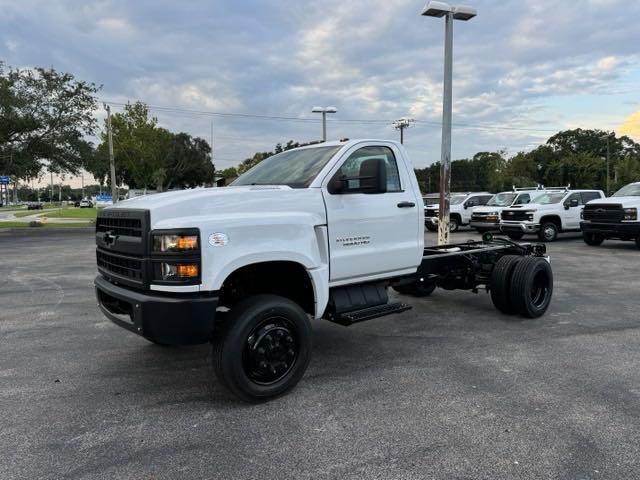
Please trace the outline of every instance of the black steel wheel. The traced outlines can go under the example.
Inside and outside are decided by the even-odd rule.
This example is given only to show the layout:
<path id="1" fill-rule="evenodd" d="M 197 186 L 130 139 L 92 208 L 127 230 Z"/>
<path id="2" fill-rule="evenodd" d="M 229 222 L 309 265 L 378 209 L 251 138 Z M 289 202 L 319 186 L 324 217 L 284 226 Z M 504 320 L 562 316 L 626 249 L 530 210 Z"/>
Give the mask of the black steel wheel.
<path id="1" fill-rule="evenodd" d="M 513 272 L 510 291 L 510 299 L 514 306 L 521 315 L 528 318 L 536 318 L 541 316 L 545 313 L 549 306 L 551 301 L 553 290 L 553 274 L 550 265 L 544 258 L 536 257 L 525 257 L 522 261 L 517 264 Z"/>
<path id="2" fill-rule="evenodd" d="M 512 240 L 519 240 L 523 238 L 524 234 L 525 233 L 519 232 L 510 232 L 509 234 L 508 232 L 508 237 Z"/>
<path id="3" fill-rule="evenodd" d="M 219 380 L 234 394 L 243 400 L 250 402 L 265 401 L 282 394 L 294 387 L 302 377 L 309 363 L 311 352 L 311 326 L 306 314 L 297 304 L 285 298 L 274 295 L 256 295 L 236 304 L 229 313 L 221 330 L 214 333 L 213 348 L 213 363 L 215 372 Z"/>
<path id="4" fill-rule="evenodd" d="M 540 240 L 546 242 L 552 242 L 556 240 L 559 232 L 558 226 L 553 222 L 544 222 L 541 226 L 541 228 L 538 234 Z"/>
<path id="5" fill-rule="evenodd" d="M 603 235 L 595 233 L 589 232 L 583 232 L 583 238 L 585 243 L 590 246 L 598 246 L 602 244 L 604 242 L 605 238 Z"/>
<path id="6" fill-rule="evenodd" d="M 518 313 L 518 309 L 511 300 L 511 295 L 510 291 L 513 272 L 516 266 L 522 261 L 524 257 L 515 255 L 506 255 L 499 259 L 494 268 L 491 275 L 490 293 L 493 304 L 498 310 L 505 314 L 514 314 Z"/>

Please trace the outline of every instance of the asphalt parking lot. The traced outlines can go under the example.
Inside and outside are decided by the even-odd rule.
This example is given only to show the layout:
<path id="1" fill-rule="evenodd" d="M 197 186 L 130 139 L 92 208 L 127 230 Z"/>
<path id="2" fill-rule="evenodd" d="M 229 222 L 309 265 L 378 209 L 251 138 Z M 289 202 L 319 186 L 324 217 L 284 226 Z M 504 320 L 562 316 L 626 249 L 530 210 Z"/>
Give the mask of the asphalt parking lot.
<path id="1" fill-rule="evenodd" d="M 324 321 L 314 322 L 314 356 L 304 379 L 289 395 L 259 406 L 244 405 L 221 389 L 211 372 L 209 347 L 161 348 L 115 326 L 97 311 L 92 285 L 95 273 L 92 231 L 28 231 L 0 232 L 0 448 L 1 479 L 290 479 L 507 479 L 530 478 L 591 479 L 640 479 L 640 281 L 638 271 L 640 253 L 632 242 L 607 242 L 600 248 L 587 247 L 578 236 L 569 236 L 549 246 L 555 277 L 555 296 L 548 314 L 540 319 L 523 321 L 503 316 L 493 309 L 489 295 L 437 290 L 429 299 L 408 299 L 415 309 L 346 328 Z M 477 236 L 467 231 L 454 234 L 454 242 Z"/>

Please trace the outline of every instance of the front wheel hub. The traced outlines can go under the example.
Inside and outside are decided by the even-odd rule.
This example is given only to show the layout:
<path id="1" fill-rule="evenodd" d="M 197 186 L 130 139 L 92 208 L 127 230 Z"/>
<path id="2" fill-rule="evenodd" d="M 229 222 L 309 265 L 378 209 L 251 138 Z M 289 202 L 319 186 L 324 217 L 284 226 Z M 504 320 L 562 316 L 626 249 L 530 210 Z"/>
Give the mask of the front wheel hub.
<path id="1" fill-rule="evenodd" d="M 295 333 L 286 320 L 282 318 L 268 320 L 252 330 L 248 337 L 243 357 L 244 357 L 243 365 L 246 375 L 254 382 L 267 385 L 274 383 L 286 376 L 296 362 L 299 348 Z"/>

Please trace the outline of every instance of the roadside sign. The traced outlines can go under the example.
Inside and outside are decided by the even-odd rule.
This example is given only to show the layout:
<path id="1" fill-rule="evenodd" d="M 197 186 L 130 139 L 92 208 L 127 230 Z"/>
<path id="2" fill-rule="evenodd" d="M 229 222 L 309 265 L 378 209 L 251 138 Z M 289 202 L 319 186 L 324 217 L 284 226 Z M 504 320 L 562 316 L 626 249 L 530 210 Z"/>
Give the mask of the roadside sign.
<path id="1" fill-rule="evenodd" d="M 9 184 L 10 182 L 10 177 L 8 176 L 2 175 L 4 176 L 0 176 L 0 184 Z"/>
<path id="2" fill-rule="evenodd" d="M 96 202 L 111 202 L 112 200 L 112 195 L 103 194 L 101 195 L 96 195 Z"/>

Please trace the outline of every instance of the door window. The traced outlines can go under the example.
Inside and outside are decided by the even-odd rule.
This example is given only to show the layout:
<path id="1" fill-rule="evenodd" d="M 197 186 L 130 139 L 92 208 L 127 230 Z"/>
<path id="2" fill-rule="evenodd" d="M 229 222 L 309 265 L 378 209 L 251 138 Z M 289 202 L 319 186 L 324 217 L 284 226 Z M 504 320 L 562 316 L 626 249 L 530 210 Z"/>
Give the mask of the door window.
<path id="1" fill-rule="evenodd" d="M 531 198 L 530 199 L 530 194 L 521 194 L 516 200 L 514 203 L 514 205 L 521 205 L 529 203 Z"/>
<path id="2" fill-rule="evenodd" d="M 582 205 L 582 200 L 581 193 L 579 192 L 575 192 L 568 196 L 565 200 L 564 204 L 566 205 L 570 205 L 573 199 L 578 201 L 578 205 Z"/>
<path id="3" fill-rule="evenodd" d="M 601 198 L 600 193 L 598 192 L 582 192 L 582 202 L 585 204 L 590 201 L 592 200 Z"/>
<path id="4" fill-rule="evenodd" d="M 363 162 L 370 159 L 381 158 L 385 161 L 387 178 L 387 192 L 398 192 L 402 191 L 399 173 L 395 157 L 391 149 L 387 147 L 378 146 L 362 147 L 350 155 L 344 162 L 333 178 L 362 176 L 360 173 Z M 349 180 L 349 189 L 356 189 L 360 188 L 360 180 Z"/>

